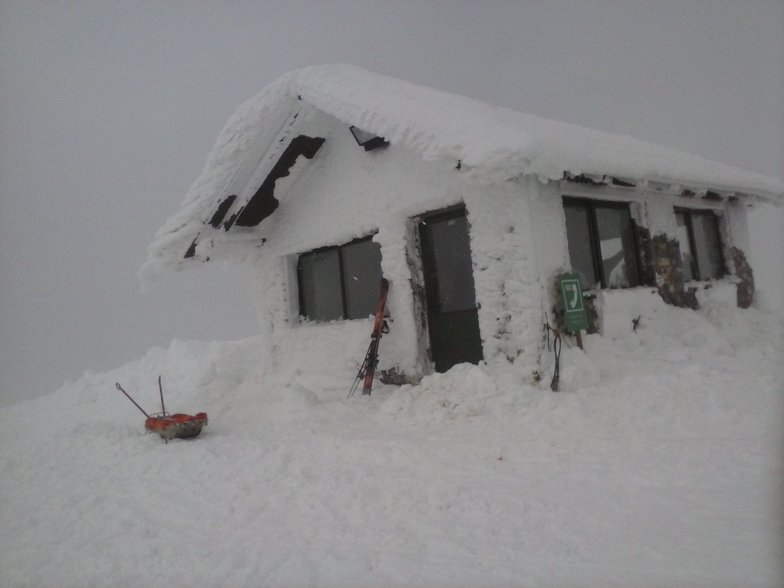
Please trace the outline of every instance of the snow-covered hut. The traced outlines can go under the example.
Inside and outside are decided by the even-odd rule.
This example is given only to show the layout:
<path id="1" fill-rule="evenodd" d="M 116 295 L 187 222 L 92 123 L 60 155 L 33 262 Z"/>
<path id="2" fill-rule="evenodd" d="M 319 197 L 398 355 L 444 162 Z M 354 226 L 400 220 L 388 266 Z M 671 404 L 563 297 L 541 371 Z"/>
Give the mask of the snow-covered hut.
<path id="1" fill-rule="evenodd" d="M 652 297 L 680 306 L 696 306 L 705 295 L 731 297 L 742 307 L 751 304 L 754 280 L 745 254 L 749 240 L 746 211 L 761 200 L 781 205 L 784 185 L 779 181 L 624 136 L 617 136 L 508 110 L 344 65 L 307 67 L 283 76 L 239 108 L 222 131 L 204 169 L 177 212 L 162 226 L 150 248 L 142 279 L 216 259 L 247 262 L 258 275 L 257 311 L 271 364 L 296 355 L 304 369 L 349 373 L 363 359 L 381 275 L 392 282 L 387 306 L 393 322 L 382 344 L 380 372 L 391 381 L 411 381 L 461 362 L 512 363 L 524 370 L 534 369 L 541 350 L 542 324 L 554 321 L 555 277 L 569 270 L 580 274 L 595 329 L 606 334 L 632 329 L 633 320 Z"/>

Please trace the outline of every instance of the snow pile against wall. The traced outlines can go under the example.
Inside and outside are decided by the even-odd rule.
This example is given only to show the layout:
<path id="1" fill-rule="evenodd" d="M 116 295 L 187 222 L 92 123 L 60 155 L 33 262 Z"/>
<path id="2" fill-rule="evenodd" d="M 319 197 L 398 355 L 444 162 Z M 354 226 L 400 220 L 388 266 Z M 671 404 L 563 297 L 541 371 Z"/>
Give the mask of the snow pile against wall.
<path id="1" fill-rule="evenodd" d="M 565 586 L 775 586 L 784 576 L 780 554 L 784 533 L 781 505 L 784 390 L 782 325 L 769 314 L 708 301 L 699 312 L 657 305 L 656 320 L 644 313 L 638 330 L 619 333 L 617 338 L 585 336 L 586 352 L 564 345 L 561 358 L 561 393 L 549 392 L 550 369 L 537 387 L 514 372 L 464 365 L 425 378 L 419 386 L 377 386 L 372 396 L 344 399 L 348 383 L 331 377 L 298 377 L 295 359 L 281 356 L 281 368 L 270 372 L 263 365 L 263 338 L 227 343 L 177 342 L 109 373 L 90 373 L 49 396 L 0 409 L 0 584 L 7 586 L 339 586 L 530 585 Z M 198 439 L 168 443 L 143 431 L 143 417 L 113 386 L 117 380 L 149 411 L 158 404 L 156 377 L 162 373 L 168 408 L 189 412 L 207 411 L 211 420 Z M 320 350 L 324 363 L 342 356 L 336 344 Z"/>
<path id="2" fill-rule="evenodd" d="M 348 65 L 313 66 L 286 74 L 237 110 L 222 131 L 204 169 L 183 202 L 182 208 L 161 228 L 150 248 L 149 259 L 140 272 L 144 279 L 179 265 L 183 254 L 222 198 L 241 189 L 291 113 L 304 105 L 328 114 L 342 122 L 382 136 L 394 145 L 405 147 L 427 161 L 445 161 L 452 167 L 459 161 L 467 172 L 498 182 L 526 174 L 544 181 L 561 179 L 566 171 L 576 175 L 584 173 L 683 184 L 693 189 L 703 187 L 752 194 L 780 204 L 784 191 L 783 182 L 627 137 L 617 136 L 488 105 L 469 99 L 383 76 Z"/>

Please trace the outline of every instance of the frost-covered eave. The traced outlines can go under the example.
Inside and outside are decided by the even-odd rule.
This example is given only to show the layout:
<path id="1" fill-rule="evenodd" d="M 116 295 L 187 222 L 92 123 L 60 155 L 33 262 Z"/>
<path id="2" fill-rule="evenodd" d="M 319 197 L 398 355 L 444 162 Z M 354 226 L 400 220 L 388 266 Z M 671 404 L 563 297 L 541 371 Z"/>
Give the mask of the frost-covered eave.
<path id="1" fill-rule="evenodd" d="M 565 191 L 575 190 L 578 185 L 580 190 L 587 190 L 598 195 L 604 194 L 609 190 L 615 190 L 626 193 L 644 192 L 658 194 L 716 201 L 735 200 L 742 200 L 746 205 L 751 206 L 763 202 L 780 205 L 782 201 L 774 194 L 752 194 L 737 190 L 735 186 L 724 186 L 716 183 L 702 184 L 694 182 L 686 183 L 675 182 L 668 178 L 656 177 L 631 178 L 608 174 L 595 174 L 585 173 L 577 174 L 566 171 L 561 179 L 555 180 L 564 186 Z M 552 179 L 540 179 L 544 183 L 548 183 Z"/>
<path id="2" fill-rule="evenodd" d="M 543 138 L 525 157 L 520 154 L 504 158 L 500 153 L 495 160 L 475 161 L 468 157 L 458 157 L 462 164 L 476 174 L 492 179 L 509 179 L 531 176 L 544 183 L 562 180 L 566 177 L 587 176 L 609 184 L 616 180 L 643 188 L 667 186 L 666 191 L 688 191 L 699 195 L 712 192 L 744 199 L 754 203 L 763 202 L 784 207 L 784 181 L 742 170 L 716 162 L 642 142 L 629 137 L 619 138 L 641 147 L 636 152 L 632 149 L 617 158 L 610 155 L 615 148 L 604 148 L 599 139 L 607 134 L 575 127 L 577 134 L 584 131 L 600 136 L 586 146 L 580 137 L 575 137 L 574 143 L 551 145 L 551 139 Z"/>
<path id="3" fill-rule="evenodd" d="M 615 135 L 489 105 L 470 99 L 379 75 L 351 66 L 316 66 L 292 72 L 285 80 L 290 94 L 299 96 L 338 119 L 383 137 L 393 144 L 408 147 L 426 160 L 452 160 L 492 179 L 507 179 L 523 174 L 546 180 L 559 180 L 565 172 L 602 174 L 753 195 L 780 205 L 784 198 L 784 182 L 626 136 Z"/>
<path id="4" fill-rule="evenodd" d="M 304 68 L 284 75 L 237 109 L 221 132 L 201 174 L 187 194 L 180 209 L 161 227 L 149 248 L 148 260 L 139 271 L 142 280 L 193 264 L 181 258 L 209 218 L 216 205 L 234 188 L 249 166 L 259 160 L 292 110 L 304 102 L 345 123 L 385 138 L 389 143 L 410 149 L 427 161 L 459 161 L 465 172 L 490 181 L 503 181 L 522 176 L 533 176 L 544 182 L 563 179 L 565 173 L 576 175 L 584 174 L 679 185 L 696 192 L 710 190 L 779 205 L 784 204 L 784 182 L 629 137 L 614 135 L 488 105 L 477 101 L 383 76 L 346 64 Z"/>
<path id="5" fill-rule="evenodd" d="M 236 251 L 241 249 L 232 242 L 244 243 L 249 240 L 244 231 L 232 238 L 221 229 L 214 229 L 206 224 L 220 201 L 236 188 L 238 177 L 248 174 L 248 165 L 261 159 L 298 99 L 287 92 L 285 82 L 281 78 L 238 107 L 221 131 L 199 176 L 188 191 L 178 211 L 168 219 L 158 231 L 148 249 L 148 259 L 141 267 L 138 274 L 141 282 L 145 284 L 164 274 L 193 266 L 194 259 L 185 259 L 184 255 L 195 239 L 205 233 L 209 234 L 200 245 L 201 252 L 195 259 L 205 261 L 219 257 L 229 261 L 235 260 L 236 256 L 216 254 L 214 243 L 226 243 L 228 250 Z M 211 255 L 204 254 L 205 249 L 211 249 Z"/>

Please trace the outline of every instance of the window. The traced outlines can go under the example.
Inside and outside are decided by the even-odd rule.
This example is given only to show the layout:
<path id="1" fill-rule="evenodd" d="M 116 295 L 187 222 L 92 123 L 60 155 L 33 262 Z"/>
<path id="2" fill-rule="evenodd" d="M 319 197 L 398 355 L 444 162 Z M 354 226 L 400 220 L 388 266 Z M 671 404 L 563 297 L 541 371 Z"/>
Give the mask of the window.
<path id="1" fill-rule="evenodd" d="M 711 210 L 693 210 L 676 208 L 675 213 L 678 230 L 677 236 L 679 240 L 683 264 L 684 281 L 718 279 L 724 275 L 725 271 L 717 217 Z"/>
<path id="2" fill-rule="evenodd" d="M 303 254 L 299 257 L 298 268 L 298 278 L 301 315 L 312 320 L 319 321 L 366 318 L 374 312 L 382 276 L 380 263 L 381 257 L 380 246 L 368 237 L 339 246 L 324 248 Z"/>
<path id="3" fill-rule="evenodd" d="M 628 204 L 569 197 L 563 197 L 569 253 L 573 271 L 580 275 L 583 288 L 590 289 L 600 285 L 604 288 L 623 288 L 640 285 L 640 280 L 635 233 Z"/>

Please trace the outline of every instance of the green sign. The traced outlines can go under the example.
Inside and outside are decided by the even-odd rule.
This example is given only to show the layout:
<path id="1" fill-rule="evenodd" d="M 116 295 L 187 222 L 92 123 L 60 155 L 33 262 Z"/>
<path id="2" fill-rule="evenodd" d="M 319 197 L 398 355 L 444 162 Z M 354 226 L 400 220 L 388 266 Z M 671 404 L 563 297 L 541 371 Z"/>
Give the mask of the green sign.
<path id="1" fill-rule="evenodd" d="M 562 305 L 564 310 L 564 323 L 566 332 L 577 333 L 582 330 L 587 330 L 588 326 L 588 318 L 584 307 L 580 279 L 577 274 L 564 274 L 558 278 L 559 289 L 561 296 Z"/>

